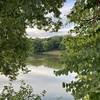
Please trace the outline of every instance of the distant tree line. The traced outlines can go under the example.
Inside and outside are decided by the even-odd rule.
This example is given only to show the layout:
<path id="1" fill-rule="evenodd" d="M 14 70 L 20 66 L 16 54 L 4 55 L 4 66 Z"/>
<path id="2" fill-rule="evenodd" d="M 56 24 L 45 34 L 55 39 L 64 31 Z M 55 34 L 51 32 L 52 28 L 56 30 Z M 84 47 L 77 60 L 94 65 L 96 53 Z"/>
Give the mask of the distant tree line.
<path id="1" fill-rule="evenodd" d="M 33 54 L 42 54 L 40 53 L 54 50 L 64 50 L 65 48 L 65 46 L 62 41 L 63 39 L 63 37 L 61 36 L 56 36 L 54 37 L 42 39 L 39 38 L 33 39 L 30 40 L 31 45 L 29 46 L 31 46 L 30 49 L 29 53 L 30 55 Z"/>

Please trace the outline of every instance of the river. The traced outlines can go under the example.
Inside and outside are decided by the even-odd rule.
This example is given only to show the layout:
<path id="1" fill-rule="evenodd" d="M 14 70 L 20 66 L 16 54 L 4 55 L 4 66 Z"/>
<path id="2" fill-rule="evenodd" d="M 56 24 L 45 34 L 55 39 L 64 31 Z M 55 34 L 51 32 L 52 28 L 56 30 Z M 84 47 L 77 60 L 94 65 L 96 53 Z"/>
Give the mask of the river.
<path id="1" fill-rule="evenodd" d="M 41 99 L 46 100 L 74 100 L 74 98 L 71 94 L 71 93 L 66 92 L 66 90 L 62 88 L 62 82 L 66 82 L 68 83 L 72 81 L 70 80 L 75 80 L 75 75 L 77 74 L 73 73 L 69 73 L 66 77 L 66 75 L 59 76 L 55 76 L 54 71 L 57 71 L 59 68 L 57 63 L 59 62 L 57 57 L 55 58 L 53 57 L 52 59 L 49 55 L 49 59 L 48 57 L 41 57 L 35 58 L 37 59 L 30 57 L 32 58 L 29 58 L 27 65 L 28 69 L 32 71 L 28 72 L 30 73 L 24 74 L 21 72 L 20 73 L 17 77 L 17 80 L 13 81 L 12 83 L 14 88 L 17 90 L 20 85 L 20 81 L 23 80 L 24 80 L 24 82 L 32 86 L 34 93 L 38 93 L 37 94 L 41 93 L 41 91 L 45 90 L 47 91 L 46 95 Z M 2 91 L 3 87 L 4 86 L 9 84 L 9 78 L 8 78 L 3 75 L 1 75 L 0 78 L 0 91 Z M 48 61 L 49 63 L 49 64 L 47 63 Z M 54 61 L 56 63 L 54 64 Z M 45 64 L 44 62 L 45 59 Z M 53 66 L 55 65 L 56 65 L 57 66 Z"/>

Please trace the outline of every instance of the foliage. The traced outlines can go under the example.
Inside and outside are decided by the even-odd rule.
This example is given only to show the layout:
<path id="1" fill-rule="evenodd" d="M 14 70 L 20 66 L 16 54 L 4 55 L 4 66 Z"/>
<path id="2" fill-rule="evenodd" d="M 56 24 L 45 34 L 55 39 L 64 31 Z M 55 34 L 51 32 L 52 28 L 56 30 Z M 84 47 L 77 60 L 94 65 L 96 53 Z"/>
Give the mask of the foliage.
<path id="1" fill-rule="evenodd" d="M 25 69 L 22 67 L 26 66 L 24 64 L 25 59 L 27 55 L 28 48 L 28 44 L 26 34 L 25 28 L 26 30 L 27 26 L 32 27 L 37 27 L 38 29 L 51 30 L 56 31 L 60 28 L 61 24 L 59 16 L 60 14 L 59 7 L 60 9 L 63 5 L 64 0 L 0 0 L 0 72 L 11 78 L 15 78 L 15 76 L 19 73 L 17 73 L 19 69 Z M 55 23 L 51 18 L 46 15 L 50 13 L 53 13 L 54 17 L 58 19 L 57 20 Z"/>
<path id="2" fill-rule="evenodd" d="M 22 83 L 20 87 L 20 90 L 19 91 L 15 91 L 14 88 L 13 89 L 11 82 L 9 86 L 4 86 L 4 88 L 0 96 L 0 100 L 41 100 L 41 98 L 45 95 L 46 91 L 45 90 L 40 94 L 42 95 L 33 94 L 33 91 L 31 86 L 27 84 L 22 81 Z"/>
<path id="3" fill-rule="evenodd" d="M 59 36 L 54 36 L 56 37 L 47 38 L 49 39 L 44 39 L 43 42 L 44 51 L 48 51 L 57 50 L 65 49 L 61 47 L 63 47 L 62 41 L 63 39 L 63 37 Z"/>
<path id="4" fill-rule="evenodd" d="M 40 54 L 44 52 L 56 50 L 64 50 L 65 48 L 64 44 L 62 43 L 63 37 L 58 36 L 54 36 L 56 37 L 53 37 L 45 39 L 39 39 L 39 38 L 31 40 L 30 43 L 31 44 L 30 48 L 29 55 L 38 54 Z"/>
<path id="5" fill-rule="evenodd" d="M 67 83 L 63 83 L 63 87 L 66 88 L 66 91 L 72 91 L 73 95 L 74 95 L 76 100 L 80 99 L 85 100 L 99 100 L 100 98 L 100 0 L 76 0 L 76 2 L 71 12 L 68 16 L 70 22 L 74 22 L 75 24 L 75 25 L 74 29 L 69 32 L 72 33 L 76 34 L 76 36 L 71 35 L 66 37 L 64 40 L 64 42 L 66 45 L 66 51 L 63 55 L 64 58 L 63 63 L 65 68 L 57 72 L 57 74 L 68 74 L 69 70 L 71 72 L 75 72 L 79 75 L 77 77 L 78 81 L 72 82 L 68 84 Z"/>
<path id="6" fill-rule="evenodd" d="M 44 51 L 43 48 L 43 44 L 41 39 L 36 39 L 32 41 L 33 43 L 31 44 L 33 44 L 32 46 L 33 52 L 31 52 L 35 54 L 40 53 Z"/>

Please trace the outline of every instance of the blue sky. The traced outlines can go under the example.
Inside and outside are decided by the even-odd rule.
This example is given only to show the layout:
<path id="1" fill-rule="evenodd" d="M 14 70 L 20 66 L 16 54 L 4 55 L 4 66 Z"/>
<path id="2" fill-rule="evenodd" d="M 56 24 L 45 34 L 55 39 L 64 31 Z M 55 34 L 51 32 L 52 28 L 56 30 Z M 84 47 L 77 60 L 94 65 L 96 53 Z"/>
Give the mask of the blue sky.
<path id="1" fill-rule="evenodd" d="M 58 32 L 51 32 L 53 33 L 49 32 L 45 32 L 44 30 L 38 30 L 37 28 L 31 29 L 33 28 L 27 28 L 26 31 L 28 35 L 28 37 L 35 38 L 46 38 L 54 36 L 59 36 L 68 34 L 68 31 L 73 28 L 74 25 L 72 24 L 68 24 L 70 25 L 64 25 L 61 29 L 60 28 Z M 72 7 L 73 7 L 75 0 L 66 0 L 68 1 L 64 3 L 64 5 L 60 10 L 62 14 L 61 13 L 62 20 L 64 24 L 67 22 L 67 19 L 65 15 L 66 15 L 70 12 Z"/>

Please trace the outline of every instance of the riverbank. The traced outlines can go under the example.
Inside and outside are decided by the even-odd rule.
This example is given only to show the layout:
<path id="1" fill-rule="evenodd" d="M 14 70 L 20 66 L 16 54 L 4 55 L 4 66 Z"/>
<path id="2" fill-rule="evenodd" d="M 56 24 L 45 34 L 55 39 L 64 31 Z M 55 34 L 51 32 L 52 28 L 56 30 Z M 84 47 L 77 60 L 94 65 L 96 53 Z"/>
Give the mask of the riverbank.
<path id="1" fill-rule="evenodd" d="M 51 51 L 41 53 L 44 55 L 49 55 L 60 56 L 62 52 L 62 50 L 55 50 Z"/>
<path id="2" fill-rule="evenodd" d="M 36 54 L 32 56 L 30 56 L 28 57 L 26 62 L 28 63 L 26 64 L 29 64 L 37 66 L 43 65 L 55 68 L 61 68 L 61 56 L 60 56 L 63 51 L 59 50 L 60 51 L 56 50 L 54 51 L 44 52 L 41 54 L 37 54 L 36 56 Z"/>

